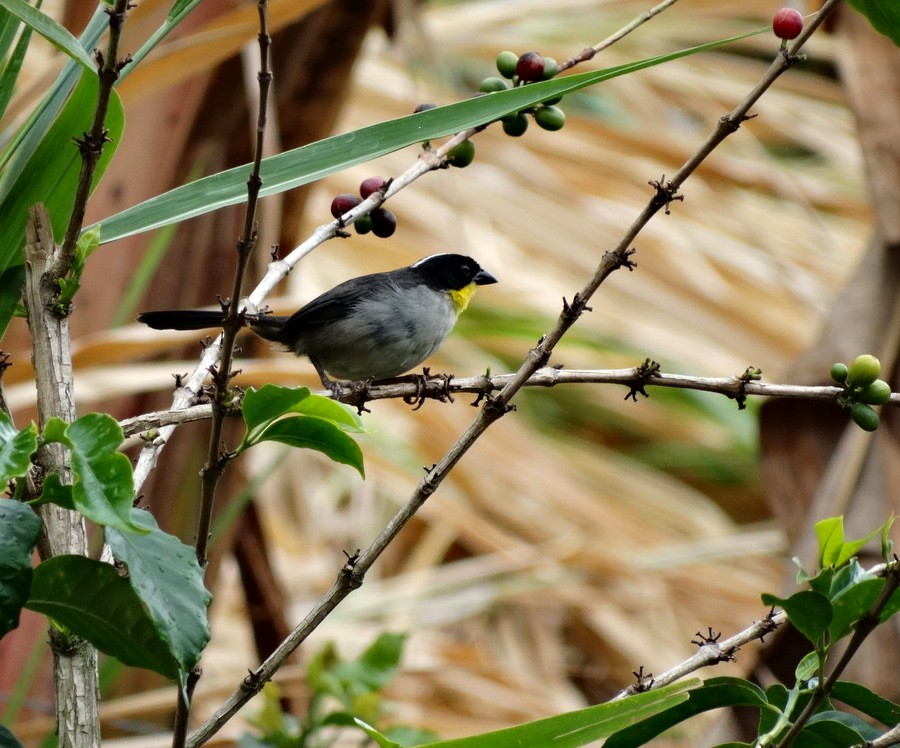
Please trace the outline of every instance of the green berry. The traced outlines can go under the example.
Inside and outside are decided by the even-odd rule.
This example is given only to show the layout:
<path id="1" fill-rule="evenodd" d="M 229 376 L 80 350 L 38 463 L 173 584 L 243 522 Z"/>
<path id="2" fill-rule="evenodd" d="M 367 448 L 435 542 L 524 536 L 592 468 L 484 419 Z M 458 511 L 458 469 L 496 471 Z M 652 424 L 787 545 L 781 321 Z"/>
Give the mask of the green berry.
<path id="1" fill-rule="evenodd" d="M 361 235 L 369 233 L 372 229 L 372 218 L 370 214 L 361 217 L 354 222 L 354 227 L 357 233 Z"/>
<path id="2" fill-rule="evenodd" d="M 851 387 L 856 387 L 863 388 L 873 383 L 879 376 L 881 372 L 881 364 L 877 358 L 869 354 L 864 354 L 857 357 L 849 366 L 847 382 Z"/>
<path id="3" fill-rule="evenodd" d="M 864 388 L 858 395 L 859 401 L 872 405 L 881 405 L 887 402 L 891 395 L 891 388 L 888 383 L 881 379 L 877 379 Z"/>
<path id="4" fill-rule="evenodd" d="M 855 423 L 864 430 L 870 432 L 875 431 L 879 425 L 879 416 L 867 403 L 857 402 L 851 406 L 851 415 Z"/>
<path id="5" fill-rule="evenodd" d="M 831 368 L 830 375 L 835 382 L 843 384 L 846 380 L 848 376 L 848 367 L 842 363 L 835 363 Z"/>
<path id="6" fill-rule="evenodd" d="M 565 125 L 566 117 L 562 109 L 555 106 L 543 106 L 536 110 L 534 115 L 537 123 L 541 128 L 550 131 L 555 131 L 559 130 Z"/>
<path id="7" fill-rule="evenodd" d="M 548 80 L 556 76 L 558 72 L 558 63 L 554 58 L 548 57 L 543 57 L 544 67 L 542 78 L 542 80 Z"/>
<path id="8" fill-rule="evenodd" d="M 528 118 L 524 113 L 520 112 L 515 114 L 511 119 L 503 118 L 502 123 L 502 127 L 505 133 L 512 137 L 518 137 L 524 134 L 528 127 Z"/>
<path id="9" fill-rule="evenodd" d="M 480 92 L 487 93 L 502 91 L 507 90 L 508 84 L 502 78 L 494 77 L 488 77 L 481 82 L 479 89 Z"/>
<path id="10" fill-rule="evenodd" d="M 496 57 L 496 66 L 498 71 L 504 78 L 511 79 L 514 77 L 516 70 L 516 65 L 518 61 L 518 55 L 511 51 L 503 51 Z"/>
<path id="11" fill-rule="evenodd" d="M 462 142 L 453 147 L 447 154 L 446 159 L 451 166 L 462 168 L 466 167 L 471 164 L 475 156 L 475 145 L 470 139 Z"/>

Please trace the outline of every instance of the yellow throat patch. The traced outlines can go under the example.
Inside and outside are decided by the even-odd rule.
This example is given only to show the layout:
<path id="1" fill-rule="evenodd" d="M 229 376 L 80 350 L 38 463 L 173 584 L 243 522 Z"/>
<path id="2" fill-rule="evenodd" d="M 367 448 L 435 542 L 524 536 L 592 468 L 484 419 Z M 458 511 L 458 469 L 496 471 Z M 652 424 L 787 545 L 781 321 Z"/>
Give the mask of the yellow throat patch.
<path id="1" fill-rule="evenodd" d="M 469 302 L 477 287 L 476 283 L 472 283 L 459 290 L 453 290 L 449 291 L 450 297 L 456 311 L 457 315 L 461 314 L 467 307 Z"/>

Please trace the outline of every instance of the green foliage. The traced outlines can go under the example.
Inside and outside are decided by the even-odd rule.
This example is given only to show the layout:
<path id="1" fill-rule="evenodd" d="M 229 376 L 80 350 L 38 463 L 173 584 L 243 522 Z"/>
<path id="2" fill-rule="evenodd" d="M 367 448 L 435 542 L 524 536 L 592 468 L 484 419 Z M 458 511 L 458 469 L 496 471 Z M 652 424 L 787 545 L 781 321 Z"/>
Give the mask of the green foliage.
<path id="1" fill-rule="evenodd" d="M 32 29 L 91 73 L 95 72 L 94 63 L 77 40 L 63 27 L 48 16 L 24 0 L 0 0 L 0 6 L 20 19 Z"/>
<path id="2" fill-rule="evenodd" d="M 145 610 L 128 579 L 121 576 L 112 565 L 77 555 L 61 555 L 46 560 L 35 569 L 30 595 L 25 607 L 46 615 L 64 635 L 80 637 L 90 642 L 101 651 L 115 657 L 125 664 L 150 669 L 172 679 L 180 678 L 179 666 Z"/>
<path id="3" fill-rule="evenodd" d="M 31 508 L 17 501 L 9 499 L 0 499 L 0 638 L 18 626 L 20 612 L 28 597 L 32 578 L 31 556 L 39 535 L 41 524 L 39 518 Z"/>
<path id="4" fill-rule="evenodd" d="M 161 530 L 150 512 L 134 509 L 132 513 L 132 524 L 142 528 L 147 534 L 126 533 L 115 527 L 107 527 L 105 533 L 106 539 L 117 559 L 127 567 L 131 584 L 144 606 L 156 630 L 179 666 L 179 671 L 183 675 L 196 665 L 211 635 L 206 612 L 213 597 L 203 585 L 203 572 L 196 559 L 194 549 L 184 544 L 177 538 Z"/>
<path id="5" fill-rule="evenodd" d="M 60 314 L 66 314 L 80 286 L 82 275 L 86 266 L 87 259 L 99 245 L 100 231 L 96 228 L 85 232 L 80 236 L 76 244 L 74 261 L 67 277 L 59 279 L 60 290 L 57 303 L 57 308 Z"/>
<path id="6" fill-rule="evenodd" d="M 867 18 L 875 29 L 891 39 L 896 45 L 900 46 L 900 5 L 894 0 L 848 0 L 849 4 Z"/>
<path id="7" fill-rule="evenodd" d="M 73 507 L 97 524 L 118 528 L 126 532 L 147 533 L 146 529 L 132 522 L 131 511 L 134 493 L 131 462 L 127 457 L 117 451 L 124 441 L 124 435 L 116 420 L 107 414 L 90 413 L 69 424 L 58 419 L 51 419 L 45 428 L 44 441 L 62 443 L 71 450 L 71 466 L 75 479 L 71 486 L 62 485 L 58 478 L 48 478 L 49 482 L 37 503 L 53 502 L 69 508 Z"/>
<path id="8" fill-rule="evenodd" d="M 0 412 L 0 485 L 4 485 L 11 479 L 25 475 L 30 465 L 30 459 L 37 447 L 37 431 L 33 424 L 21 431 L 17 431 L 8 417 L 5 413 Z"/>
<path id="9" fill-rule="evenodd" d="M 364 478 L 364 469 L 362 453 L 358 445 L 345 431 L 364 432 L 362 422 L 349 408 L 328 398 L 311 394 L 308 388 L 288 388 L 266 385 L 257 391 L 253 388 L 247 389 L 242 402 L 242 412 L 247 431 L 236 451 L 239 453 L 262 441 L 273 441 L 321 452 L 336 462 L 353 466 Z"/>

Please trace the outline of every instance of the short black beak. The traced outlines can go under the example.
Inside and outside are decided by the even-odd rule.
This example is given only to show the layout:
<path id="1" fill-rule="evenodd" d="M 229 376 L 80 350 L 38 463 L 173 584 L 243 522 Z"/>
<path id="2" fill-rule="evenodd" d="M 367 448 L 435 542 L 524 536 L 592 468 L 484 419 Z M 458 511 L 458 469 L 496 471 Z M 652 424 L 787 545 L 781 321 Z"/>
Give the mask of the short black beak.
<path id="1" fill-rule="evenodd" d="M 478 285 L 487 285 L 497 283 L 497 279 L 490 273 L 483 269 L 479 269 L 473 279 L 473 282 Z"/>

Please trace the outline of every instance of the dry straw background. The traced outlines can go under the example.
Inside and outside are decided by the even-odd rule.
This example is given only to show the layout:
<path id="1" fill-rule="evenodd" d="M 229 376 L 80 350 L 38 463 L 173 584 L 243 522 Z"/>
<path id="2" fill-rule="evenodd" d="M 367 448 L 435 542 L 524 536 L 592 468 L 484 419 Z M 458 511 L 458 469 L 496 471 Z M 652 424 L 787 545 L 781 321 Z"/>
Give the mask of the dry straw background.
<path id="1" fill-rule="evenodd" d="M 427 726 L 448 738 L 504 726 L 601 701 L 632 681 L 632 669 L 660 672 L 694 652 L 693 634 L 710 626 L 730 634 L 766 614 L 758 594 L 781 589 L 788 566 L 785 535 L 771 517 L 757 466 L 756 403 L 743 412 L 722 397 L 652 390 L 650 398 L 627 403 L 619 386 L 580 386 L 522 393 L 517 408 L 481 439 L 355 593 L 331 616 L 280 675 L 281 690 L 303 709 L 305 659 L 330 640 L 351 657 L 383 631 L 409 632 L 403 672 L 389 690 L 395 722 Z M 821 32 L 808 45 L 810 60 L 787 73 L 754 109 L 756 115 L 692 177 L 670 216 L 658 215 L 637 241 L 637 271 L 614 273 L 552 362 L 585 369 L 631 366 L 651 356 L 667 371 L 724 377 L 758 365 L 768 381 L 781 381 L 791 361 L 813 341 L 835 294 L 853 271 L 872 225 L 853 120 L 833 75 L 836 40 Z M 436 251 L 471 253 L 501 281 L 481 291 L 431 366 L 461 375 L 512 370 L 650 197 L 648 181 L 674 172 L 713 127 L 753 86 L 778 48 L 768 33 L 729 47 L 611 81 L 564 101 L 569 123 L 557 134 L 533 128 L 512 140 L 494 127 L 476 137 L 477 157 L 471 168 L 430 173 L 391 202 L 400 227 L 389 242 L 364 236 L 328 243 L 302 262 L 271 305 L 291 309 L 345 277 L 404 265 Z M 271 2 L 276 35 L 273 55 L 295 66 L 275 79 L 276 90 L 320 75 L 329 85 L 272 113 L 270 150 L 294 145 L 319 124 L 337 133 L 408 113 L 420 102 L 447 103 L 471 95 L 499 51 L 536 49 L 561 61 L 601 40 L 648 7 L 645 2 L 500 0 L 419 3 L 397 1 L 387 25 L 380 9 L 337 9 L 342 3 Z M 205 655 L 194 717 L 203 718 L 258 661 L 234 548 L 247 526 L 234 518 L 251 496 L 276 585 L 272 591 L 288 625 L 299 620 L 330 585 L 347 552 L 366 545 L 475 415 L 466 397 L 451 405 L 430 402 L 415 413 L 401 403 L 376 402 L 364 419 L 373 432 L 361 437 L 368 479 L 309 454 L 261 448 L 243 458 L 221 503 L 222 529 L 211 574 L 213 641 Z M 242 162 L 250 129 L 242 101 L 252 94 L 255 55 L 232 57 L 253 34 L 253 4 L 202 5 L 194 22 L 122 86 L 128 133 L 92 208 L 93 219 L 109 214 L 187 175 Z M 148 241 L 143 237 L 98 251 L 76 311 L 76 388 L 80 409 L 111 408 L 121 417 L 165 404 L 173 373 L 189 370 L 198 336 L 160 333 L 111 323 Z M 227 288 L 238 213 L 191 222 L 173 237 L 139 308 L 208 303 Z M 579 69 L 598 69 L 762 27 L 777 7 L 754 0 L 685 0 Z M 309 192 L 262 204 L 259 274 L 269 243 L 294 244 L 328 218 L 329 200 L 372 174 L 397 175 L 417 158 L 413 148 L 316 183 Z M 189 427 L 174 442 L 144 500 L 187 541 L 191 538 L 197 470 L 205 447 L 202 427 Z M 104 710 L 109 745 L 165 745 L 166 737 L 125 738 L 124 724 L 158 730 L 169 717 L 175 693 L 144 674 L 126 673 L 112 688 Z M 316 384 L 310 365 L 247 341 L 239 384 Z M 14 730 L 34 740 L 50 727 L 43 665 Z M 344 49 L 315 49 L 331 38 L 303 15 L 319 5 L 318 13 L 348 13 L 339 39 L 359 34 L 362 44 L 354 66 Z M 20 340 L 6 388 L 24 419 L 33 400 L 26 340 Z M 717 718 L 659 745 L 700 745 L 726 729 Z M 164 4 L 148 0 L 136 9 L 129 31 L 136 38 L 157 24 Z M 715 674 L 745 672 L 756 660 L 750 650 Z M 239 719 L 216 739 L 226 745 L 246 729 Z M 34 641 L 42 641 L 41 621 L 25 619 Z M 58 13 L 74 22 L 79 8 L 61 3 Z M 157 353 L 180 351 L 161 363 Z"/>

